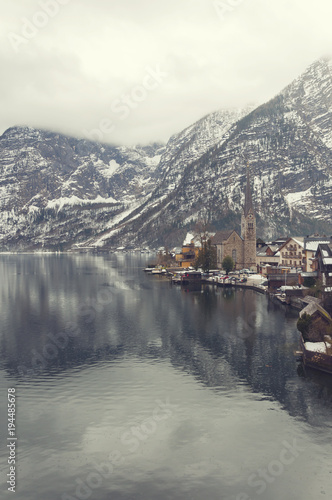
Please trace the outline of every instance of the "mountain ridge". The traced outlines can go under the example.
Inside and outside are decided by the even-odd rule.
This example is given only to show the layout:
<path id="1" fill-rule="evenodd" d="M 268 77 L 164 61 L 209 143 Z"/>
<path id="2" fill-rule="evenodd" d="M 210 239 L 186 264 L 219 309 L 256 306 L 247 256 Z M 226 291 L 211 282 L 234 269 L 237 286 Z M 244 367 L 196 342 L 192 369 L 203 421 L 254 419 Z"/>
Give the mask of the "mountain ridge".
<path id="1" fill-rule="evenodd" d="M 0 244 L 3 249 L 30 248 L 70 249 L 77 245 L 104 248 L 174 245 L 180 244 L 186 232 L 200 219 L 208 220 L 217 229 L 237 228 L 243 203 L 246 162 L 250 162 L 253 200 L 257 215 L 258 235 L 267 238 L 292 232 L 332 232 L 331 222 L 332 176 L 332 64 L 325 58 L 314 62 L 306 71 L 265 104 L 244 109 L 222 110 L 207 115 L 169 139 L 166 146 L 159 144 L 131 148 L 106 145 L 29 128 L 11 127 L 0 138 Z"/>

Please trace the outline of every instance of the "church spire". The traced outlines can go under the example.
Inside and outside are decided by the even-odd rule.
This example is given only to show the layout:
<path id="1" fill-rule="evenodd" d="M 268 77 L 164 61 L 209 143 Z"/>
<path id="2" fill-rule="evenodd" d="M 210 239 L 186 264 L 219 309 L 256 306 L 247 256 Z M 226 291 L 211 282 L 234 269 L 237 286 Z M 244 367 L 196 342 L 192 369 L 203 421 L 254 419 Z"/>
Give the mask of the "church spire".
<path id="1" fill-rule="evenodd" d="M 249 213 L 250 209 L 254 212 L 252 200 L 250 184 L 250 179 L 249 162 L 247 165 L 247 177 L 246 186 L 245 197 L 244 214 L 246 218 L 248 214 Z"/>

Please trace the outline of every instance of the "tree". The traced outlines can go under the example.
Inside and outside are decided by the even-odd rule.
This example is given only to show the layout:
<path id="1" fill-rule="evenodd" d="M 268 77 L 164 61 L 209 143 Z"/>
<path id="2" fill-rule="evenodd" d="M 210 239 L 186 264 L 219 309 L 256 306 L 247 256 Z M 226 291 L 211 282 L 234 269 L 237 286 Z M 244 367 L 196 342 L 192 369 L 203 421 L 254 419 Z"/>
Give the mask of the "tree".
<path id="1" fill-rule="evenodd" d="M 227 274 L 234 269 L 235 265 L 234 261 L 233 261 L 232 257 L 228 256 L 225 256 L 222 262 L 222 266 L 226 273 Z"/>
<path id="2" fill-rule="evenodd" d="M 211 239 L 207 239 L 209 240 L 202 242 L 202 247 L 199 252 L 198 256 L 194 262 L 194 266 L 196 270 L 200 267 L 202 268 L 204 272 L 208 272 L 211 269 L 216 269 L 217 265 L 217 254 L 216 247 L 212 245 Z"/>
<path id="3" fill-rule="evenodd" d="M 303 281 L 303 285 L 306 287 L 310 288 L 314 286 L 316 281 L 315 278 L 311 277 L 305 277 Z"/>
<path id="4" fill-rule="evenodd" d="M 213 230 L 212 226 L 208 221 L 207 217 L 206 217 L 199 219 L 196 223 L 193 229 L 194 239 L 195 241 L 199 240 L 201 245 L 202 249 L 205 242 L 206 244 Z"/>
<path id="5" fill-rule="evenodd" d="M 312 324 L 312 316 L 306 313 L 303 313 L 299 318 L 297 322 L 297 328 L 302 334 L 305 341 L 309 339 L 309 335 Z"/>
<path id="6" fill-rule="evenodd" d="M 162 266 L 165 267 L 171 266 L 174 262 L 174 260 L 169 252 L 167 247 L 164 247 L 164 251 L 160 250 L 157 255 L 157 264 Z"/>
<path id="7" fill-rule="evenodd" d="M 310 287 L 310 290 L 308 291 L 308 295 L 313 296 L 317 298 L 321 298 L 323 290 L 323 288 L 324 288 L 321 280 L 320 279 L 316 279 L 314 285 Z"/>

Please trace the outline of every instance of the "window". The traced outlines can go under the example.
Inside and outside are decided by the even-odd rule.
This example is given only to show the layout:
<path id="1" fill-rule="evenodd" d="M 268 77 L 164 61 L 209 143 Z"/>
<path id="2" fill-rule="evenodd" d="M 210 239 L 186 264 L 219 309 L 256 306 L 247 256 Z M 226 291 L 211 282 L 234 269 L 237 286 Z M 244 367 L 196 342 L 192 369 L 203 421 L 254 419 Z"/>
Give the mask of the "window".
<path id="1" fill-rule="evenodd" d="M 253 222 L 249 222 L 248 225 L 248 229 L 253 229 L 254 225 Z"/>
<path id="2" fill-rule="evenodd" d="M 233 249 L 232 252 L 232 258 L 235 264 L 236 262 L 236 249 Z"/>

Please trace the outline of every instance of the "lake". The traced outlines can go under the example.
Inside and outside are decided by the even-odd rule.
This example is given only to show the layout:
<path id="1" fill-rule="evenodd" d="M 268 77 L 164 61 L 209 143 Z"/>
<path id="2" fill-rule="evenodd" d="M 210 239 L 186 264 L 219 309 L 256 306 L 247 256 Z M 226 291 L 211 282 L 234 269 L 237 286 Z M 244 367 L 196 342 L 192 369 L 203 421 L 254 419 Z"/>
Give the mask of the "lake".
<path id="1" fill-rule="evenodd" d="M 1 489 L 6 492 L 9 466 L 7 391 L 15 389 L 16 403 L 15 479 L 17 500 L 136 499 L 281 500 L 314 500 L 332 497 L 332 377 L 312 370 L 303 371 L 293 352 L 298 349 L 297 312 L 269 301 L 268 297 L 250 290 L 223 289 L 206 286 L 194 291 L 171 286 L 167 279 L 145 274 L 142 270 L 150 259 L 146 255 L 112 254 L 103 256 L 54 254 L 1 254 L 0 259 L 0 385 Z"/>

